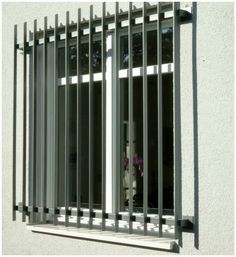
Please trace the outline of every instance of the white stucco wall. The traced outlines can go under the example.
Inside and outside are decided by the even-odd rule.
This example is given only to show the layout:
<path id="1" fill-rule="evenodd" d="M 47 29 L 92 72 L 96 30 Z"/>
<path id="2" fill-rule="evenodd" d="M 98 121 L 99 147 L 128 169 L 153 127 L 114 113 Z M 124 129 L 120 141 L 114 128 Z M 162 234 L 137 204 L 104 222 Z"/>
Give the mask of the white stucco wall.
<path id="1" fill-rule="evenodd" d="M 233 171 L 233 54 L 234 25 L 233 21 L 234 7 L 233 3 L 197 3 L 197 17 L 195 30 L 192 23 L 181 25 L 181 117 L 182 169 L 183 215 L 193 215 L 197 201 L 194 200 L 194 172 L 198 174 L 197 180 L 198 190 L 195 195 L 198 195 L 199 206 L 197 214 L 199 225 L 199 245 L 198 250 L 194 245 L 194 234 L 183 233 L 183 243 L 180 249 L 180 254 L 233 254 L 234 249 L 234 235 L 233 186 L 234 180 Z M 82 7 L 82 16 L 87 17 L 88 11 L 88 3 L 74 3 L 3 3 L 2 16 L 3 47 L 2 52 L 2 71 L 3 79 L 2 83 L 3 137 L 3 229 L 2 233 L 3 247 L 3 254 L 114 254 L 170 254 L 167 252 L 150 250 L 132 247 L 116 245 L 34 233 L 26 230 L 25 224 L 21 222 L 21 215 L 17 214 L 17 222 L 11 222 L 12 144 L 12 128 L 13 70 L 13 24 L 23 25 L 23 21 L 27 21 L 31 29 L 33 19 L 38 19 L 39 27 L 43 27 L 43 17 L 48 16 L 49 24 L 53 26 L 55 12 L 59 14 L 60 20 L 64 22 L 66 9 L 71 12 L 71 19 L 76 20 L 76 12 L 78 7 Z M 18 156 L 19 173 L 21 172 L 22 162 L 20 143 L 22 139 L 22 129 L 18 127 Z M 95 3 L 95 13 L 99 16 L 101 8 L 99 3 Z M 107 7 L 111 13 L 114 9 L 114 5 L 110 2 Z M 192 60 L 192 53 L 196 54 L 196 59 Z M 19 35 L 22 35 L 22 26 L 20 26 Z M 196 48 L 192 46 L 195 38 Z M 127 6 L 126 2 L 122 4 L 123 8 Z M 196 70 L 192 68 L 192 64 L 196 65 Z M 20 121 L 23 116 L 18 116 Z M 22 100 L 22 95 L 18 95 Z"/>

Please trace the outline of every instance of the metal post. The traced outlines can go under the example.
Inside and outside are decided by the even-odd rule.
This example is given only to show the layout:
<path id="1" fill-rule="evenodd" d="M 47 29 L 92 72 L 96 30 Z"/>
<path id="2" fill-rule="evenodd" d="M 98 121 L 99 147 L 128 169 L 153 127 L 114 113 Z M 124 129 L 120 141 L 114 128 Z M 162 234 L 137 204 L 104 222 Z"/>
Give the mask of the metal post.
<path id="1" fill-rule="evenodd" d="M 89 229 L 92 229 L 93 219 L 92 215 L 93 209 L 93 142 L 94 144 L 93 135 L 93 63 L 92 65 L 93 59 L 93 11 L 93 7 L 94 6 L 90 5 L 90 9 L 89 28 Z"/>
<path id="2" fill-rule="evenodd" d="M 159 237 L 163 236 L 162 235 L 162 226 L 163 204 L 163 120 L 162 91 L 162 35 L 161 20 L 160 3 L 158 3 L 158 11 L 157 32 L 157 58 L 158 70 L 157 89 L 158 115 L 157 120 L 158 118 L 158 205 L 159 225 Z"/>
<path id="3" fill-rule="evenodd" d="M 181 142 L 180 111 L 180 72 L 179 68 L 180 60 L 180 56 L 179 32 L 180 28 L 179 28 L 177 11 L 179 8 L 179 2 L 175 2 L 173 5 L 173 61 L 174 65 L 173 80 L 173 99 L 174 111 L 173 115 L 174 123 L 174 204 L 175 226 L 175 239 L 180 238 L 180 234 L 177 222 L 178 222 L 178 219 L 181 219 L 181 209 L 178 207 L 181 206 Z"/>
<path id="4" fill-rule="evenodd" d="M 47 17 L 44 17 L 44 25 L 43 38 L 44 42 L 43 47 L 43 74 L 44 94 L 44 129 L 43 127 L 44 135 L 44 161 L 42 166 L 43 168 L 42 173 L 43 171 L 42 190 L 42 206 L 44 211 L 43 212 L 43 223 L 46 223 L 46 215 L 45 210 L 46 206 L 46 202 L 47 182 Z"/>
<path id="5" fill-rule="evenodd" d="M 23 171 L 22 182 L 22 209 L 23 207 L 22 214 L 22 221 L 24 222 L 26 219 L 25 211 L 26 201 L 26 128 L 26 118 L 27 98 L 27 78 L 26 80 L 27 72 L 26 48 L 27 32 L 27 24 L 25 21 L 24 25 L 23 36 L 23 166 L 22 173 Z"/>
<path id="6" fill-rule="evenodd" d="M 32 146 L 33 156 L 32 183 L 32 206 L 30 218 L 30 222 L 34 224 L 36 217 L 35 213 L 36 205 L 36 167 L 37 169 L 36 162 L 36 146 L 37 128 L 36 130 L 37 122 L 37 111 L 36 113 L 37 107 L 37 58 L 36 60 L 37 52 L 37 20 L 34 20 L 33 35 L 33 58 L 32 63 L 33 61 L 32 67 L 33 65 L 32 78 L 32 96 L 33 94 L 32 100 L 32 104 L 33 112 L 32 110 L 33 115 L 32 134 Z"/>
<path id="7" fill-rule="evenodd" d="M 147 110 L 148 103 L 147 82 L 147 48 L 146 41 L 147 43 L 146 26 L 146 7 L 147 3 L 145 1 L 143 4 L 143 15 L 142 36 L 143 58 L 143 167 L 144 171 L 143 178 L 143 204 L 144 226 L 144 235 L 148 234 L 147 233 L 147 223 L 148 203 L 148 108 Z"/>
<path id="8" fill-rule="evenodd" d="M 102 150 L 102 193 L 101 191 L 102 197 L 101 196 L 102 201 L 102 221 L 101 230 L 104 231 L 105 229 L 105 223 L 106 203 L 106 73 L 106 37 L 105 24 L 106 4 L 104 1 L 102 4 L 102 21 L 101 19 L 102 25 L 101 45 L 102 47 L 102 76 L 102 147 L 101 152 Z"/>
<path id="9" fill-rule="evenodd" d="M 115 232 L 118 232 L 119 228 L 119 220 L 120 198 L 120 162 L 121 160 L 120 155 L 120 151 L 118 146 L 120 146 L 120 107 L 119 109 L 120 103 L 120 95 L 119 80 L 118 76 L 119 58 L 118 46 L 119 44 L 119 2 L 116 2 L 115 7 L 115 24 L 114 38 L 115 43 L 114 46 L 115 51 L 114 51 L 115 81 L 115 86 L 112 91 L 115 92 L 115 96 L 113 92 L 113 100 L 115 106 L 116 114 L 118 118 L 116 118 L 113 124 L 115 124 L 113 131 L 115 133 L 115 137 L 112 143 L 113 144 L 112 148 L 113 148 L 115 158 L 113 160 L 115 163 L 115 172 L 116 180 L 114 186 L 115 184 L 115 228 L 114 226 Z"/>
<path id="10" fill-rule="evenodd" d="M 81 60 L 80 62 L 81 56 L 81 52 L 80 48 L 81 44 L 81 32 L 80 34 L 81 27 L 80 29 L 81 23 L 81 10 L 79 7 L 78 11 L 77 24 L 77 42 L 76 40 L 77 46 L 77 159 L 77 181 L 76 185 L 77 195 L 77 227 L 80 227 L 80 218 L 81 198 L 81 173 L 82 171 L 81 166 L 82 168 L 81 161 L 81 157 L 82 151 L 81 153 L 82 148 L 81 143 L 82 136 L 81 135 L 81 116 L 82 112 L 81 110 L 82 106 L 81 101 L 82 101 L 81 92 L 81 84 L 80 80 L 81 76 Z"/>
<path id="11" fill-rule="evenodd" d="M 133 166 L 133 157 L 134 153 L 133 140 L 134 142 L 133 133 L 133 75 L 132 71 L 133 67 L 133 52 L 132 50 L 133 48 L 132 20 L 132 4 L 130 1 L 129 5 L 128 16 L 129 23 L 128 32 L 128 41 L 129 71 L 128 77 L 129 83 L 129 106 L 128 110 L 129 114 L 129 121 L 128 125 L 129 131 L 129 179 L 129 233 L 133 233 L 133 224 L 132 220 L 133 210 L 133 175 L 134 171 Z"/>
<path id="12" fill-rule="evenodd" d="M 13 159 L 12 178 L 12 220 L 15 221 L 16 219 L 16 134 L 17 128 L 16 130 L 17 122 L 17 75 L 17 25 L 14 25 L 14 48 L 13 67 Z"/>
<path id="13" fill-rule="evenodd" d="M 53 224 L 56 225 L 57 223 L 57 217 L 56 212 L 58 197 L 58 117 L 58 86 L 57 82 L 58 76 L 58 37 L 57 33 L 58 27 L 58 16 L 56 13 L 55 18 L 54 37 L 55 38 L 54 43 L 54 66 L 53 64 L 54 69 L 53 73 L 54 79 L 54 94 L 53 92 L 54 100 L 54 116 L 53 114 L 55 130 L 54 139 L 54 146 L 55 162 L 55 166 L 54 185 L 54 211 Z"/>
<path id="14" fill-rule="evenodd" d="M 66 79 L 65 92 L 65 226 L 69 226 L 69 217 L 68 213 L 69 201 L 69 167 L 69 138 L 69 13 L 67 10 L 66 14 L 66 18 L 65 35 L 66 36 L 65 41 L 65 75 Z"/>

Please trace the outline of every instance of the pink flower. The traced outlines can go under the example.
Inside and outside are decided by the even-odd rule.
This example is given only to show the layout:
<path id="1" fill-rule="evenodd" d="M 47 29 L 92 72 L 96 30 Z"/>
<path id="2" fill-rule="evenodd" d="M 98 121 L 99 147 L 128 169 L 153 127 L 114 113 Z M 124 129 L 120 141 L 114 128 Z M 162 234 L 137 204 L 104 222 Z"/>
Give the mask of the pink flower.
<path id="1" fill-rule="evenodd" d="M 143 162 L 142 158 L 139 157 L 137 153 L 135 153 L 133 157 L 133 166 L 137 168 L 138 168 L 139 172 L 140 170 L 140 175 L 143 176 Z M 124 151 L 124 168 L 125 170 L 129 170 L 129 160 L 126 155 Z M 132 174 L 135 175 L 135 174 L 136 173 Z"/>

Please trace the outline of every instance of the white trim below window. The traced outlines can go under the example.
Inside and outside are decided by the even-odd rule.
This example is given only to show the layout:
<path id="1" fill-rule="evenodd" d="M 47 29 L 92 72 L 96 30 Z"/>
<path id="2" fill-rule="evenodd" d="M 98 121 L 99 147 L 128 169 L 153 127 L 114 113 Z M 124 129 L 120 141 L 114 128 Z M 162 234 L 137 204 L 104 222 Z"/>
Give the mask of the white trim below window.
<path id="1" fill-rule="evenodd" d="M 27 225 L 27 229 L 33 232 L 47 233 L 50 234 L 59 235 L 78 238 L 91 240 L 122 244 L 125 245 L 129 245 L 142 247 L 149 248 L 166 250 L 173 251 L 176 243 L 176 240 L 168 238 L 163 238 L 165 237 L 160 238 L 151 236 L 145 236 L 133 234 L 121 233 L 115 233 L 115 232 L 96 230 L 98 229 L 89 230 L 85 228 L 81 228 L 67 227 L 58 225 L 56 226 L 49 224 L 43 225 Z"/>

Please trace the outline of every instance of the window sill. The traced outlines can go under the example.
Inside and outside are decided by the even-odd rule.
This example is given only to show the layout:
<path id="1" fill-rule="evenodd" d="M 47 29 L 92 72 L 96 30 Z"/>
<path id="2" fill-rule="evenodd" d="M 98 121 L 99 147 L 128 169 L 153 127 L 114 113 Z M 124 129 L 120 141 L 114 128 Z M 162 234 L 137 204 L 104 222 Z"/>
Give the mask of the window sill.
<path id="1" fill-rule="evenodd" d="M 134 246 L 171 251 L 173 250 L 176 243 L 175 239 L 165 238 L 161 238 L 150 236 L 145 236 L 133 234 L 121 233 L 116 233 L 108 231 L 103 231 L 94 229 L 89 231 L 87 228 L 77 228 L 61 226 L 58 225 L 56 226 L 49 224 L 45 224 L 43 225 L 27 225 L 27 229 L 33 232 L 51 234 L 78 238 L 99 241 Z"/>

